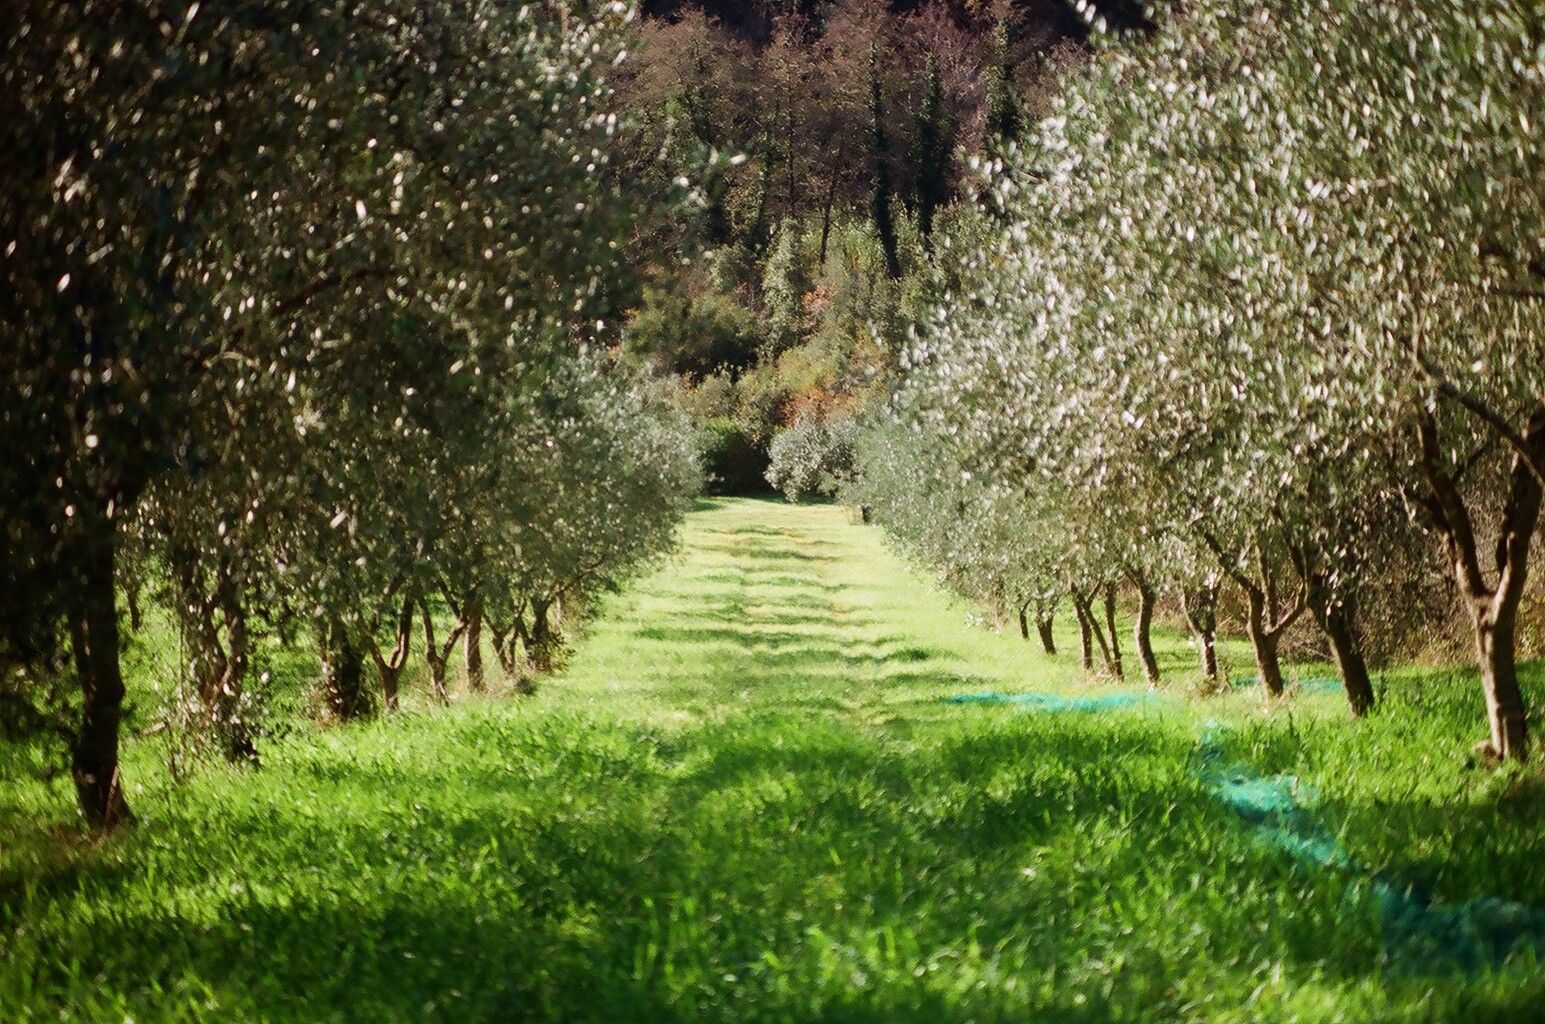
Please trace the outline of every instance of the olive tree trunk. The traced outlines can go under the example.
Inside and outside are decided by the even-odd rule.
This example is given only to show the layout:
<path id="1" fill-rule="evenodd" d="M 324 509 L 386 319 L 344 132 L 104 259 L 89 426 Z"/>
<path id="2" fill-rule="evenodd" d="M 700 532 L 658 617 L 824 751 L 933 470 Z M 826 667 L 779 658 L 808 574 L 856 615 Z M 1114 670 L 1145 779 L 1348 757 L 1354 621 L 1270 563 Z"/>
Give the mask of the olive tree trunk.
<path id="1" fill-rule="evenodd" d="M 411 593 L 403 598 L 394 622 L 392 649 L 384 654 L 372 635 L 370 649 L 371 656 L 376 668 L 385 706 L 389 710 L 396 711 L 399 705 L 400 681 L 410 650 L 413 621 L 414 599 Z"/>
<path id="2" fill-rule="evenodd" d="M 197 569 L 198 557 L 194 551 L 175 543 L 168 555 L 177 587 L 179 632 L 187 653 L 187 663 L 194 682 L 204 727 L 219 744 L 227 762 L 255 764 L 258 760 L 254 729 L 243 706 L 250 651 L 246 609 L 242 600 L 238 568 L 233 557 L 223 554 L 215 561 L 213 582 L 206 585 Z"/>
<path id="3" fill-rule="evenodd" d="M 1134 625 L 1134 642 L 1147 684 L 1152 689 L 1156 689 L 1160 682 L 1160 671 L 1152 643 L 1152 626 L 1157 600 L 1157 594 L 1153 586 L 1143 574 L 1133 572 L 1128 574 L 1132 581 L 1138 597 L 1138 611 Z"/>
<path id="4" fill-rule="evenodd" d="M 364 683 L 363 656 L 360 646 L 347 627 L 335 617 L 329 617 L 321 627 L 322 648 L 323 692 L 332 716 L 338 721 L 348 721 L 365 717 L 373 710 L 370 692 Z"/>
<path id="5" fill-rule="evenodd" d="M 1349 702 L 1353 717 L 1363 717 L 1375 706 L 1375 697 L 1370 674 L 1362 651 L 1361 636 L 1356 625 L 1354 607 L 1349 597 L 1338 605 L 1334 605 L 1316 615 L 1320 627 L 1330 643 Z"/>
<path id="6" fill-rule="evenodd" d="M 1109 647 L 1107 665 L 1117 680 L 1124 679 L 1124 669 L 1117 625 L 1117 588 L 1115 582 L 1106 585 L 1104 596 L 1104 608 Z"/>
<path id="7" fill-rule="evenodd" d="M 428 599 L 420 600 L 420 610 L 425 641 L 425 658 L 429 669 L 431 694 L 438 703 L 445 704 L 449 700 L 446 682 L 449 659 L 466 629 L 465 619 L 456 621 L 442 642 L 437 640 L 434 618 Z"/>
<path id="8" fill-rule="evenodd" d="M 1051 614 L 1047 614 L 1038 618 L 1037 623 L 1037 629 L 1044 654 L 1053 655 L 1057 653 L 1053 630 L 1053 618 Z"/>
<path id="9" fill-rule="evenodd" d="M 84 525 L 83 566 L 69 622 L 74 663 L 82 695 L 81 721 L 73 743 L 71 771 L 80 810 L 91 828 L 105 832 L 134 819 L 123 793 L 119 761 L 119 739 L 125 689 L 120 665 L 121 641 L 116 603 L 116 526 L 104 516 L 89 515 Z"/>
<path id="10" fill-rule="evenodd" d="M 1484 573 L 1472 518 L 1459 487 L 1457 476 L 1443 461 L 1437 423 L 1430 413 L 1417 418 L 1422 466 L 1431 493 L 1423 508 L 1443 539 L 1455 582 L 1471 618 L 1477 662 L 1487 709 L 1491 755 L 1522 762 L 1529 752 L 1526 711 L 1517 675 L 1516 654 L 1517 616 L 1527 577 L 1529 551 L 1541 513 L 1542 487 L 1540 476 L 1545 468 L 1545 406 L 1532 410 L 1525 432 L 1512 441 L 1515 451 L 1495 549 L 1492 580 Z"/>
<path id="11" fill-rule="evenodd" d="M 1301 578 L 1292 599 L 1280 607 L 1276 588 L 1277 576 L 1268 553 L 1266 540 L 1259 536 L 1254 539 L 1249 554 L 1253 555 L 1253 567 L 1247 571 L 1241 560 L 1228 552 L 1210 535 L 1203 534 L 1204 540 L 1213 551 L 1221 567 L 1245 595 L 1247 606 L 1246 633 L 1252 645 L 1259 681 L 1270 696 L 1279 696 L 1285 691 L 1279 649 L 1281 636 L 1308 606 L 1308 586 Z"/>
<path id="12" fill-rule="evenodd" d="M 1258 677 L 1266 692 L 1277 697 L 1284 692 L 1285 686 L 1280 664 L 1279 647 L 1280 632 L 1272 629 L 1267 619 L 1265 597 L 1256 587 L 1244 587 L 1248 606 L 1246 626 L 1248 638 L 1252 646 Z"/>
<path id="13" fill-rule="evenodd" d="M 469 596 L 465 604 L 465 617 L 466 627 L 463 639 L 464 663 L 469 690 L 473 692 L 483 692 L 486 687 L 485 673 L 482 654 L 482 631 L 484 616 L 482 599 L 475 593 Z"/>
<path id="14" fill-rule="evenodd" d="M 527 642 L 528 657 L 534 670 L 544 674 L 553 671 L 562 642 L 561 634 L 552 621 L 553 601 L 546 599 L 532 601 L 532 620 Z"/>
<path id="15" fill-rule="evenodd" d="M 1076 591 L 1071 595 L 1080 634 L 1082 668 L 1086 671 L 1092 671 L 1094 667 L 1093 648 L 1093 642 L 1090 617 L 1085 602 Z"/>
<path id="16" fill-rule="evenodd" d="M 1201 671 L 1204 679 L 1213 686 L 1217 683 L 1219 674 L 1216 650 L 1217 604 L 1218 591 L 1215 584 L 1203 584 L 1186 590 L 1182 596 L 1182 608 L 1189 628 L 1197 645 Z"/>
<path id="17" fill-rule="evenodd" d="M 1356 624 L 1356 584 L 1337 586 L 1321 554 L 1310 547 L 1296 552 L 1293 561 L 1307 587 L 1309 608 L 1313 618 L 1330 645 L 1354 717 L 1363 717 L 1374 707 L 1375 696 L 1362 647 L 1362 638 Z"/>

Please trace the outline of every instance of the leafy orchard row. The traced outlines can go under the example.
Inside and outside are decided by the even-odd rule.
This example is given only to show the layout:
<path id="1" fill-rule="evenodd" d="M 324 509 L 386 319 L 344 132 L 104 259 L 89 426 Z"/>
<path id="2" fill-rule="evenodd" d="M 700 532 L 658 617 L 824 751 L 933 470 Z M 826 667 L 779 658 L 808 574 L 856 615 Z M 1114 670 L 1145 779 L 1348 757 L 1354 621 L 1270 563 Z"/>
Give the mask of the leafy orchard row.
<path id="1" fill-rule="evenodd" d="M 483 5 L 447 0 L 83 3 L 24 0 L 0 17 L 0 325 L 0 594 L 0 710 L 7 733 L 63 739 L 83 816 L 97 828 L 129 819 L 118 759 L 124 695 L 122 613 L 145 586 L 174 612 L 201 711 L 234 758 L 253 754 L 251 654 L 262 635 L 303 625 L 320 647 L 327 704 L 342 719 L 394 703 L 415 620 L 423 621 L 432 688 L 443 694 L 445 661 L 460 632 L 487 628 L 502 659 L 544 661 L 553 647 L 552 609 L 611 586 L 668 543 L 699 476 L 689 430 L 650 381 L 608 353 L 627 274 L 620 254 L 631 216 L 606 167 L 616 123 L 608 82 L 631 9 L 620 3 L 569 0 Z M 454 610 L 451 636 L 437 635 L 432 603 Z"/>
<path id="2" fill-rule="evenodd" d="M 1046 620 L 1059 596 L 1070 596 L 1082 623 L 1119 667 L 1116 635 L 1095 611 L 1097 598 L 1125 585 L 1139 597 L 1138 652 L 1150 681 L 1158 672 L 1146 635 L 1158 594 L 1181 595 L 1210 675 L 1219 583 L 1239 588 L 1260 678 L 1271 693 L 1283 688 L 1278 648 L 1285 629 L 1307 612 L 1327 637 L 1355 715 L 1374 704 L 1359 612 L 1404 566 L 1419 565 L 1433 546 L 1469 621 L 1495 757 L 1524 759 L 1528 718 L 1516 671 L 1518 621 L 1545 478 L 1545 154 L 1539 121 L 1545 106 L 1544 8 L 1532 0 L 1292 3 L 1208 0 L 1157 7 L 1158 32 L 1139 38 L 1105 38 L 1014 148 L 982 170 L 991 210 L 960 219 L 936 245 L 936 298 L 905 353 L 907 372 L 884 420 L 861 440 L 855 493 L 911 552 L 961 588 Z"/>

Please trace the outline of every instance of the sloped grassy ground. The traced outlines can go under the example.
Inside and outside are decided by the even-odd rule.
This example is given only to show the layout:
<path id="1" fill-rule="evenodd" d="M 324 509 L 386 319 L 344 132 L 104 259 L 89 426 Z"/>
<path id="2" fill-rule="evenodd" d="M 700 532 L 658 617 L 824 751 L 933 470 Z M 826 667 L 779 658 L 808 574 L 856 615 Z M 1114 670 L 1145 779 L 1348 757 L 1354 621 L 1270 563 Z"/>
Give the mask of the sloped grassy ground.
<path id="1" fill-rule="evenodd" d="M 1362 877 L 1301 867 L 1261 842 L 1198 781 L 1198 740 L 1207 722 L 1222 723 L 1230 756 L 1263 773 L 1294 772 L 1320 794 L 1312 809 L 1361 863 L 1419 878 L 1444 900 L 1490 894 L 1545 907 L 1545 784 L 1538 769 L 1508 774 L 1464 767 L 1482 719 L 1473 680 L 1428 673 L 1396 674 L 1375 720 L 1351 724 L 1337 695 L 1301 694 L 1266 716 L 1256 694 L 1193 701 L 1181 681 L 1193 661 L 1181 641 L 1164 638 L 1173 695 L 1132 709 L 1087 715 L 941 703 L 941 696 L 992 689 L 1105 694 L 1111 686 L 1081 683 L 1073 653 L 1047 659 L 1016 638 L 985 631 L 883 549 L 880 535 L 837 508 L 722 500 L 693 515 L 680 557 L 606 608 L 566 671 L 532 700 L 482 699 L 348 729 L 300 729 L 270 745 L 262 772 L 209 768 L 173 786 L 150 740 L 134 749 L 130 771 L 141 827 L 96 847 L 68 826 L 64 785 L 0 783 L 0 1021 L 1017 1021 L 1530 1020 L 1545 1003 L 1545 970 L 1527 949 L 1495 973 L 1409 972 L 1390 960 Z"/>

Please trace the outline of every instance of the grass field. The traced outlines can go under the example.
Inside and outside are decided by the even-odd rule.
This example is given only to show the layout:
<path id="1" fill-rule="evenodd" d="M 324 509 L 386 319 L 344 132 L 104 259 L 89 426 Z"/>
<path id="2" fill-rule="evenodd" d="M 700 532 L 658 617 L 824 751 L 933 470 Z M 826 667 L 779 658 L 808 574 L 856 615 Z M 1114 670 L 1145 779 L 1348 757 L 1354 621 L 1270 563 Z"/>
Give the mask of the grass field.
<path id="1" fill-rule="evenodd" d="M 836 507 L 719 500 L 692 515 L 679 557 L 603 608 L 566 670 L 532 699 L 470 699 L 353 728 L 297 730 L 271 743 L 261 772 L 211 768 L 173 785 L 151 741 L 130 752 L 131 794 L 142 825 L 101 845 L 89 845 L 67 821 L 65 784 L 0 783 L 0 1020 L 9 1021 L 1038 1021 L 1537 1021 L 1545 1004 L 1545 950 L 1520 949 L 1496 971 L 1414 968 L 1382 939 L 1367 872 L 1415 880 L 1446 902 L 1491 895 L 1545 908 L 1545 783 L 1538 769 L 1503 774 L 1465 767 L 1483 720 L 1472 680 L 1432 672 L 1391 674 L 1380 714 L 1354 725 L 1339 696 L 1302 693 L 1267 715 L 1257 694 L 1190 698 L 1191 653 L 1177 636 L 1162 636 L 1161 660 L 1175 682 L 1161 699 L 1110 713 L 1049 713 L 940 702 L 947 695 L 988 690 L 1105 694 L 1109 685 L 1082 683 L 1074 652 L 1047 658 L 1017 638 L 982 628 Z M 1228 757 L 1258 772 L 1299 775 L 1313 815 L 1367 871 L 1309 868 L 1272 847 L 1209 792 L 1199 770 L 1199 740 L 1209 722 L 1221 723 Z M 1538 707 L 1543 673 L 1532 665 L 1529 692 Z"/>

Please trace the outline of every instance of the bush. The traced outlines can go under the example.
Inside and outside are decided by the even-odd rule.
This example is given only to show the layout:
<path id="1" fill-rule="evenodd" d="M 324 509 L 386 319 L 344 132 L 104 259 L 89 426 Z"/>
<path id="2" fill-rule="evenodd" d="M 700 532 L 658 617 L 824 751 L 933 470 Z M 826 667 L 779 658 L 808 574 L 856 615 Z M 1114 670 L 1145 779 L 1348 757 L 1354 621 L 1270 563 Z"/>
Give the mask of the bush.
<path id="1" fill-rule="evenodd" d="M 701 378 L 722 370 L 738 372 L 755 364 L 762 335 L 756 316 L 730 295 L 710 291 L 696 296 L 649 288 L 645 294 L 644 303 L 627 328 L 626 337 L 628 349 L 656 362 L 664 370 Z"/>
<path id="2" fill-rule="evenodd" d="M 768 454 L 766 448 L 761 444 L 753 427 L 739 420 L 723 417 L 705 420 L 699 427 L 699 445 L 708 494 L 743 495 L 765 491 L 764 475 L 768 469 Z"/>
<path id="3" fill-rule="evenodd" d="M 789 501 L 796 502 L 806 495 L 834 496 L 852 472 L 856 424 L 850 417 L 825 421 L 803 419 L 775 435 L 769 449 L 769 463 L 766 473 L 766 480 L 785 494 Z"/>

